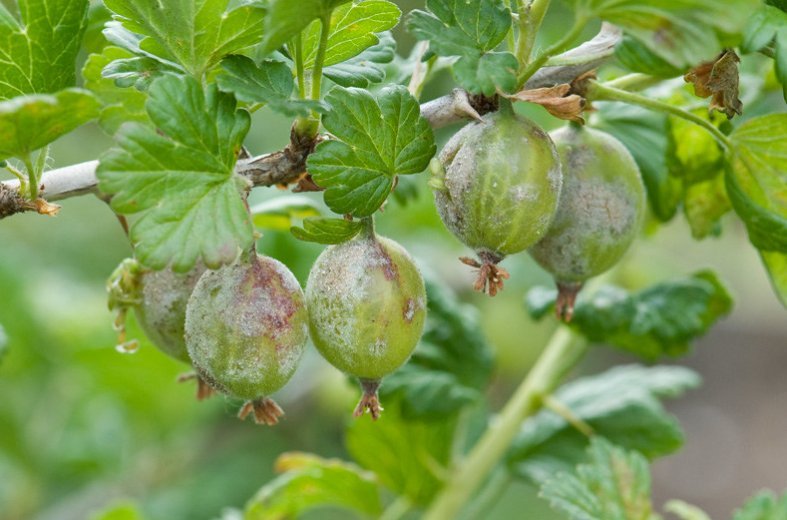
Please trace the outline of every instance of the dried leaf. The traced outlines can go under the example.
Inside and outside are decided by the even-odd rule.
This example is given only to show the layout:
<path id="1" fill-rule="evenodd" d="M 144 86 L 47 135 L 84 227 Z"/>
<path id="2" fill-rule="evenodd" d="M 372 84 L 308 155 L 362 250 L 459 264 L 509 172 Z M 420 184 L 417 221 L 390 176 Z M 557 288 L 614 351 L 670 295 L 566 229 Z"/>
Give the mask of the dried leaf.
<path id="1" fill-rule="evenodd" d="M 684 76 L 684 80 L 694 84 L 695 94 L 703 98 L 712 97 L 709 109 L 724 112 L 729 119 L 742 113 L 742 103 L 738 97 L 739 91 L 739 85 L 738 64 L 740 60 L 736 53 L 732 50 L 725 50 L 712 62 L 702 63 L 690 71 Z"/>
<path id="2" fill-rule="evenodd" d="M 561 84 L 555 86 L 521 91 L 511 96 L 511 99 L 539 104 L 545 108 L 550 114 L 558 118 L 584 124 L 584 120 L 581 115 L 585 107 L 585 99 L 579 95 L 572 92 L 572 88 L 570 84 Z"/>

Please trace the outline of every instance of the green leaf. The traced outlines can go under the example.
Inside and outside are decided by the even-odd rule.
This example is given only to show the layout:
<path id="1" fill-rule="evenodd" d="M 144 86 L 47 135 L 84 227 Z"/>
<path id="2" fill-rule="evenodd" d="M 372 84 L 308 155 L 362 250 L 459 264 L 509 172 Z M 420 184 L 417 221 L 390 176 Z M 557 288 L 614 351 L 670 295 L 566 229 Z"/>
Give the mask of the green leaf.
<path id="1" fill-rule="evenodd" d="M 148 121 L 145 109 L 146 94 L 134 88 L 122 88 L 117 86 L 113 80 L 103 77 L 102 72 L 104 68 L 115 60 L 131 58 L 133 54 L 123 49 L 112 46 L 106 46 L 100 54 L 92 54 L 88 57 L 82 72 L 85 82 L 85 87 L 94 93 L 103 105 L 98 122 L 107 133 L 112 134 L 125 122 L 135 121 L 140 122 Z"/>
<path id="2" fill-rule="evenodd" d="M 764 5 L 759 9 L 750 17 L 744 30 L 743 39 L 741 46 L 742 53 L 750 53 L 758 51 L 769 45 L 774 39 L 778 30 L 783 26 L 787 24 L 787 14 L 775 7 Z"/>
<path id="3" fill-rule="evenodd" d="M 233 93 L 238 100 L 248 103 L 264 103 L 273 110 L 288 116 L 304 116 L 309 114 L 311 110 L 325 111 L 324 105 L 318 101 L 291 99 L 294 83 L 290 68 L 286 63 L 269 60 L 264 61 L 259 65 L 249 58 L 244 56 L 234 55 L 225 58 L 222 62 L 222 72 L 216 77 L 216 81 L 222 91 Z"/>
<path id="4" fill-rule="evenodd" d="M 256 44 L 262 37 L 264 8 L 253 5 L 243 5 L 227 11 L 229 0 L 186 0 L 162 2 L 158 0 L 106 0 L 105 5 L 116 14 L 115 19 L 120 20 L 127 30 L 145 37 L 139 44 L 142 50 L 163 59 L 179 63 L 186 71 L 199 78 L 225 56 Z"/>
<path id="5" fill-rule="evenodd" d="M 296 220 L 300 220 L 310 217 L 319 216 L 321 212 L 317 204 L 310 198 L 300 195 L 289 195 L 275 198 L 258 204 L 251 208 L 253 222 L 256 227 L 278 231 L 288 231 Z"/>
<path id="6" fill-rule="evenodd" d="M 406 496 L 416 505 L 426 505 L 442 487 L 449 468 L 453 438 L 456 422 L 454 418 L 434 421 L 403 420 L 400 405 L 396 400 L 388 400 L 382 403 L 385 409 L 380 420 L 375 422 L 362 418 L 350 424 L 345 438 L 348 451 L 358 464 L 375 473 L 380 482 L 395 493 Z"/>
<path id="7" fill-rule="evenodd" d="M 737 127 L 730 136 L 733 143 L 733 150 L 731 158 L 731 168 L 727 171 L 726 182 L 727 192 L 735 210 L 747 226 L 750 241 L 760 250 L 787 253 L 787 114 L 782 113 L 763 116 L 751 119 Z"/>
<path id="8" fill-rule="evenodd" d="M 308 218 L 303 221 L 303 228 L 295 227 L 290 228 L 291 233 L 299 240 L 324 244 L 337 244 L 349 240 L 358 234 L 364 225 L 361 221 L 357 220 L 350 221 L 345 219 L 327 218 Z"/>
<path id="9" fill-rule="evenodd" d="M 758 7 L 758 0 L 731 0 L 723 3 L 712 0 L 574 0 L 578 10 L 592 16 L 596 16 L 621 27 L 631 36 L 638 40 L 653 53 L 682 71 L 714 57 L 722 48 L 721 38 L 741 33 L 746 20 L 741 16 L 730 16 L 730 13 L 749 13 Z"/>
<path id="10" fill-rule="evenodd" d="M 307 169 L 317 184 L 326 189 L 324 196 L 326 204 L 336 213 L 363 217 L 372 215 L 390 195 L 396 175 L 419 173 L 425 169 L 436 150 L 431 127 L 420 114 L 419 104 L 405 88 L 397 85 L 384 88 L 376 97 L 364 90 L 338 87 L 332 89 L 325 99 L 331 106 L 331 110 L 323 119 L 323 125 L 337 140 L 322 141 L 308 158 Z"/>
<path id="11" fill-rule="evenodd" d="M 4 6 L 0 3 L 0 101 L 24 94 L 52 93 L 75 85 L 75 64 L 87 22 L 88 1 L 82 0 L 19 0 L 18 5 L 22 22 L 16 20 Z"/>
<path id="12" fill-rule="evenodd" d="M 787 308 L 787 254 L 764 251 L 760 251 L 760 253 L 774 289 L 777 296 L 783 305 Z"/>
<path id="13" fill-rule="evenodd" d="M 296 36 L 314 20 L 327 18 L 335 8 L 351 0 L 301 0 L 297 1 L 287 0 L 270 0 L 269 6 L 264 25 L 264 37 L 262 47 L 263 52 L 267 53 L 276 50 Z"/>
<path id="14" fill-rule="evenodd" d="M 277 462 L 277 470 L 282 474 L 259 490 L 246 506 L 243 520 L 278 520 L 286 518 L 299 518 L 307 511 L 317 508 L 326 507 L 347 509 L 362 513 L 370 517 L 377 517 L 382 511 L 379 486 L 371 475 L 352 464 L 336 459 L 325 459 L 308 453 L 287 453 L 280 456 Z"/>
<path id="15" fill-rule="evenodd" d="M 339 6 L 332 13 L 329 34 L 325 53 L 324 66 L 334 65 L 343 62 L 356 56 L 366 49 L 379 43 L 379 37 L 374 33 L 381 33 L 393 28 L 398 23 L 401 12 L 396 5 L 386 0 L 366 0 L 359 3 L 350 3 Z M 314 20 L 304 32 L 302 38 L 304 67 L 308 69 L 313 67 L 318 50 L 321 28 L 321 24 Z"/>
<path id="16" fill-rule="evenodd" d="M 566 514 L 574 520 L 655 520 L 660 517 L 652 512 L 650 471 L 648 461 L 640 454 L 635 451 L 628 451 L 616 446 L 601 438 L 595 438 L 588 449 L 589 463 L 578 466 L 574 474 L 561 474 L 556 476 L 541 487 L 541 496 L 549 501 L 553 508 Z"/>
<path id="17" fill-rule="evenodd" d="M 670 144 L 669 122 L 667 116 L 638 107 L 621 103 L 605 103 L 599 116 L 594 122 L 593 126 L 609 133 L 621 141 L 632 154 L 638 165 L 647 191 L 649 204 L 655 216 L 662 221 L 669 221 L 675 215 L 682 196 L 682 182 L 670 175 L 667 165 L 667 155 Z"/>
<path id="18" fill-rule="evenodd" d="M 460 0 L 427 0 L 426 5 L 428 12 L 416 10 L 409 14 L 407 21 L 407 28 L 418 40 L 429 40 L 430 52 L 443 56 L 459 56 L 460 58 L 454 65 L 454 72 L 457 80 L 462 87 L 473 93 L 481 93 L 488 96 L 495 94 L 496 87 L 509 92 L 516 86 L 516 72 L 518 65 L 516 58 L 508 52 L 492 52 L 502 41 L 510 30 L 512 21 L 511 14 L 504 0 L 482 0 L 475 2 L 468 2 Z"/>
<path id="19" fill-rule="evenodd" d="M 323 75 L 339 85 L 345 87 L 352 87 L 367 88 L 370 84 L 382 82 L 385 78 L 385 70 L 379 65 L 392 62 L 395 56 L 396 43 L 389 31 L 378 35 L 380 43 L 368 48 L 358 55 L 344 62 L 324 68 Z"/>
<path id="20" fill-rule="evenodd" d="M 701 239 L 710 235 L 717 236 L 721 233 L 720 220 L 732 207 L 725 189 L 724 175 L 719 175 L 709 180 L 695 183 L 686 186 L 684 194 L 684 213 L 690 226 L 692 236 L 696 239 Z"/>
<path id="21" fill-rule="evenodd" d="M 710 133 L 694 123 L 670 115 L 668 127 L 670 132 L 667 159 L 670 175 L 683 181 L 683 211 L 690 225 L 693 238 L 700 239 L 712 234 L 717 235 L 721 233 L 720 218 L 732 208 L 726 193 L 723 173 L 728 165 L 722 149 Z M 691 111 L 695 115 L 711 122 L 708 110 L 703 108 Z M 676 97 L 680 99 L 680 93 Z"/>
<path id="22" fill-rule="evenodd" d="M 614 54 L 617 59 L 624 68 L 632 72 L 646 73 L 655 76 L 663 78 L 673 78 L 682 75 L 684 69 L 676 67 L 651 50 L 641 42 L 628 35 L 624 35 L 623 39 L 615 48 Z"/>
<path id="23" fill-rule="evenodd" d="M 425 330 L 420 343 L 409 361 L 402 368 L 385 378 L 380 393 L 386 401 L 388 395 L 396 395 L 401 399 L 403 415 L 407 418 L 439 418 L 449 416 L 467 405 L 478 401 L 489 383 L 493 367 L 493 351 L 481 332 L 478 310 L 474 307 L 459 303 L 455 295 L 440 284 L 426 278 L 428 312 Z"/>
<path id="24" fill-rule="evenodd" d="M 733 302 L 726 288 L 712 271 L 701 271 L 685 279 L 660 283 L 632 295 L 617 287 L 605 286 L 589 296 L 580 294 L 570 326 L 593 342 L 610 344 L 648 360 L 654 360 L 662 356 L 680 356 L 688 350 L 692 341 L 702 335 L 719 319 L 731 311 Z M 532 315 L 537 318 L 546 313 L 543 291 L 539 293 L 539 304 Z M 528 297 L 526 305 L 532 301 Z"/>
<path id="25" fill-rule="evenodd" d="M 204 93 L 198 81 L 190 77 L 167 76 L 152 82 L 146 112 L 156 128 L 138 123 L 127 123 L 114 135 L 118 146 L 102 155 L 97 172 L 100 191 L 112 195 L 112 208 L 120 214 L 143 213 L 130 228 L 137 258 L 148 267 L 161 269 L 169 265 L 178 272 L 188 271 L 200 257 L 209 268 L 232 262 L 240 249 L 247 249 L 252 244 L 252 226 L 240 193 L 246 182 L 234 174 L 234 165 L 250 123 L 248 111 L 236 110 L 235 99 L 211 87 Z"/>
<path id="26" fill-rule="evenodd" d="M 97 117 L 99 113 L 99 103 L 91 93 L 86 90 L 71 88 L 49 95 L 44 94 L 19 96 L 0 103 L 0 159 L 15 157 L 23 158 L 34 151 L 40 149 L 85 123 Z"/>
<path id="27" fill-rule="evenodd" d="M 637 450 L 651 459 L 671 453 L 680 448 L 683 442 L 683 434 L 676 419 L 665 411 L 659 399 L 678 397 L 687 390 L 699 386 L 699 378 L 691 369 L 675 366 L 648 367 L 630 365 L 615 367 L 601 374 L 581 378 L 564 385 L 554 393 L 554 399 L 568 409 L 576 417 L 591 427 L 596 434 L 629 449 Z M 509 451 L 507 463 L 513 475 L 533 483 L 544 482 L 560 471 L 566 471 L 575 465 L 586 460 L 585 449 L 590 439 L 571 425 L 563 417 L 548 409 L 544 409 L 524 422 Z"/>
<path id="28" fill-rule="evenodd" d="M 772 491 L 766 490 L 760 492 L 745 503 L 742 508 L 738 509 L 733 516 L 733 520 L 782 520 L 787 517 L 787 490 L 780 496 L 775 495 Z"/>
<path id="29" fill-rule="evenodd" d="M 117 59 L 107 64 L 102 71 L 102 76 L 115 82 L 115 85 L 121 88 L 130 87 L 134 87 L 138 90 L 147 90 L 152 82 L 166 73 L 180 73 L 178 69 L 164 62 L 146 56 Z"/>

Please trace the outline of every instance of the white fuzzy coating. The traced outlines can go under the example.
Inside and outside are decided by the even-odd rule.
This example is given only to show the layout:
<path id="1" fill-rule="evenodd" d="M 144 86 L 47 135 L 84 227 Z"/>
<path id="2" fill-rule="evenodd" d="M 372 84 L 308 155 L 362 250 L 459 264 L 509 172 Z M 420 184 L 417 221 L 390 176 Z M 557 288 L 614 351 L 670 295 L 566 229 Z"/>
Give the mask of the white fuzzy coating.
<path id="1" fill-rule="evenodd" d="M 265 257 L 258 257 L 259 265 L 238 263 L 205 273 L 198 283 L 188 304 L 186 316 L 186 344 L 195 366 L 207 380 L 227 392 L 246 399 L 253 399 L 267 395 L 279 389 L 294 373 L 303 353 L 308 336 L 308 318 L 303 294 L 297 281 L 290 271 L 278 261 Z"/>
<path id="2" fill-rule="evenodd" d="M 409 254 L 395 242 L 379 237 L 375 240 L 361 238 L 327 248 L 314 264 L 306 288 L 306 298 L 309 307 L 312 337 L 318 349 L 337 368 L 360 377 L 374 379 L 391 372 L 408 358 L 421 334 L 426 309 L 423 282 Z"/>

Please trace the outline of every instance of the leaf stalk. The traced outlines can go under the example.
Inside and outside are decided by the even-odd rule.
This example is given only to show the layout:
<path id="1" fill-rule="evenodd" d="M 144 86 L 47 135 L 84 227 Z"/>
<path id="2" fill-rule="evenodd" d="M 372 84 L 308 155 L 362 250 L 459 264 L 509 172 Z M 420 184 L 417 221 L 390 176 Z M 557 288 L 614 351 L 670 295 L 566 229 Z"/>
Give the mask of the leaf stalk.
<path id="1" fill-rule="evenodd" d="M 682 108 L 632 92 L 623 90 L 599 83 L 594 81 L 589 84 L 586 94 L 587 100 L 602 101 L 619 101 L 640 106 L 652 110 L 676 116 L 691 122 L 705 129 L 725 148 L 729 150 L 733 147 L 730 139 L 725 135 L 714 125 L 708 121 Z"/>

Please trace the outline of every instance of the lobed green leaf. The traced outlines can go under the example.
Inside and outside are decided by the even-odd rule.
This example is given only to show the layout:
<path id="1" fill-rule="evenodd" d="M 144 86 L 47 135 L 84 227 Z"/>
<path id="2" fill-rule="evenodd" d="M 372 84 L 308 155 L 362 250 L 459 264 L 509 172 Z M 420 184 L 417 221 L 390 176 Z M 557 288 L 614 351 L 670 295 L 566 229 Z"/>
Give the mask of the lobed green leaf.
<path id="1" fill-rule="evenodd" d="M 389 394 L 400 398 L 404 418 L 438 418 L 450 416 L 464 407 L 481 399 L 491 377 L 494 358 L 492 349 L 480 331 L 478 310 L 473 307 L 461 304 L 454 294 L 440 284 L 426 278 L 428 314 L 424 334 L 412 357 L 405 365 L 385 379 L 380 392 L 386 400 Z"/>
<path id="2" fill-rule="evenodd" d="M 131 239 L 135 245 L 137 258 L 148 267 L 161 269 L 169 265 L 178 272 L 188 271 L 200 257 L 207 266 L 213 267 L 232 262 L 240 249 L 247 249 L 252 243 L 251 222 L 240 193 L 246 182 L 234 174 L 234 165 L 250 123 L 249 112 L 236 109 L 235 99 L 211 86 L 205 93 L 198 81 L 190 77 L 166 76 L 153 82 L 146 105 L 149 118 L 156 128 L 138 123 L 126 123 L 115 135 L 117 146 L 102 155 L 97 172 L 100 190 L 112 196 L 112 208 L 120 214 L 143 213 L 131 226 Z"/>
<path id="3" fill-rule="evenodd" d="M 335 8 L 351 0 L 301 0 L 297 1 L 287 0 L 271 0 L 264 21 L 264 37 L 262 41 L 262 51 L 268 53 L 279 48 L 296 36 L 314 20 L 321 19 L 327 19 Z"/>
<path id="4" fill-rule="evenodd" d="M 751 119 L 737 127 L 730 136 L 733 144 L 731 167 L 726 174 L 726 188 L 734 209 L 746 225 L 750 241 L 760 250 L 787 253 L 787 114 L 772 114 Z"/>
<path id="5" fill-rule="evenodd" d="M 18 96 L 9 100 L 0 102 L 0 160 L 12 157 L 24 158 L 33 151 L 40 149 L 85 123 L 99 116 L 99 102 L 89 91 L 73 88 L 63 90 L 51 95 L 38 94 Z"/>
<path id="6" fill-rule="evenodd" d="M 285 63 L 277 61 L 267 60 L 258 65 L 251 59 L 245 56 L 233 55 L 222 60 L 222 70 L 216 78 L 216 82 L 221 90 L 235 95 L 236 99 L 248 103 L 264 103 L 273 110 L 289 116 L 307 116 L 312 109 L 322 112 L 326 109 L 319 101 L 292 99 L 294 83 L 290 67 Z"/>
<path id="7" fill-rule="evenodd" d="M 336 459 L 326 459 L 307 453 L 284 453 L 277 461 L 277 468 L 282 474 L 261 488 L 246 506 L 243 518 L 247 520 L 277 520 L 285 518 L 298 518 L 308 511 L 318 508 L 329 507 L 355 511 L 371 517 L 378 516 L 382 511 L 379 486 L 371 475 L 355 465 Z"/>
<path id="8" fill-rule="evenodd" d="M 339 6 L 332 12 L 329 32 L 323 65 L 328 66 L 337 64 L 357 56 L 366 49 L 379 43 L 378 33 L 390 30 L 398 23 L 401 12 L 395 4 L 386 0 L 366 0 L 359 3 L 350 3 Z M 313 67 L 318 50 L 321 28 L 321 24 L 315 20 L 307 27 L 302 36 L 302 48 L 304 65 L 307 69 Z"/>
<path id="9" fill-rule="evenodd" d="M 654 54 L 679 70 L 683 70 L 713 58 L 722 49 L 722 41 L 726 42 L 729 35 L 736 35 L 742 33 L 745 17 L 729 16 L 730 12 L 743 13 L 752 12 L 758 5 L 758 0 L 733 0 L 726 2 L 708 0 L 575 0 L 576 8 L 585 15 L 596 16 L 621 27 L 631 36 L 638 40 Z"/>
<path id="10" fill-rule="evenodd" d="M 573 416 L 590 426 L 594 433 L 626 448 L 637 450 L 649 458 L 663 456 L 679 449 L 683 443 L 683 434 L 677 421 L 663 408 L 660 399 L 677 397 L 687 390 L 699 386 L 699 377 L 689 369 L 676 366 L 647 367 L 631 365 L 615 367 L 601 374 L 581 378 L 564 385 L 554 393 L 553 399 L 569 410 Z M 586 460 L 585 448 L 591 440 L 552 410 L 545 409 L 524 422 L 508 453 L 507 464 L 513 474 L 532 483 L 542 483 L 561 471 L 566 471 L 575 465 Z"/>
<path id="11" fill-rule="evenodd" d="M 370 84 L 382 82 L 385 78 L 385 70 L 379 65 L 393 62 L 395 55 L 396 42 L 388 31 L 378 35 L 379 43 L 368 48 L 356 56 L 344 62 L 329 66 L 323 69 L 323 75 L 342 87 L 352 87 L 367 88 Z"/>
<path id="12" fill-rule="evenodd" d="M 580 294 L 570 326 L 583 335 L 591 342 L 610 344 L 648 360 L 654 360 L 663 356 L 680 356 L 690 348 L 690 343 L 703 334 L 719 319 L 731 311 L 733 302 L 726 288 L 712 271 L 700 271 L 687 278 L 658 284 L 632 295 L 620 288 L 609 286 L 603 287 L 590 296 Z M 540 318 L 553 306 L 555 291 L 548 293 L 540 289 L 525 300 L 533 318 Z"/>
<path id="13" fill-rule="evenodd" d="M 75 85 L 75 64 L 87 23 L 88 2 L 84 0 L 19 0 L 18 5 L 21 18 L 18 22 L 4 5 L 0 3 L 0 101 L 25 94 L 38 94 L 51 93 Z"/>
<path id="14" fill-rule="evenodd" d="M 473 3 L 460 0 L 426 0 L 427 11 L 414 10 L 407 18 L 407 28 L 417 39 L 429 41 L 430 52 L 443 56 L 460 56 L 453 69 L 458 83 L 469 92 L 492 96 L 498 88 L 509 93 L 516 87 L 516 74 L 518 63 L 515 57 L 507 52 L 492 52 L 508 34 L 512 22 L 511 13 L 504 0 L 481 0 Z"/>
<path id="15" fill-rule="evenodd" d="M 375 473 L 379 481 L 393 492 L 406 497 L 416 505 L 427 505 L 442 486 L 450 463 L 453 438 L 456 422 L 455 418 L 434 421 L 406 420 L 402 417 L 400 404 L 395 400 L 388 400 L 383 403 L 385 408 L 382 419 L 376 422 L 363 418 L 350 424 L 345 438 L 348 451 L 359 465 Z"/>
<path id="16" fill-rule="evenodd" d="M 321 142 L 308 158 L 307 169 L 317 184 L 325 188 L 324 199 L 329 208 L 336 213 L 363 217 L 371 215 L 381 206 L 390 193 L 397 175 L 419 173 L 427 166 L 436 149 L 431 128 L 428 123 L 420 114 L 419 104 L 405 88 L 397 85 L 384 88 L 376 97 L 363 89 L 335 87 L 325 98 L 332 110 L 323 117 L 323 126 L 338 139 Z"/>
<path id="17" fill-rule="evenodd" d="M 102 72 L 104 68 L 114 61 L 131 58 L 133 55 L 129 52 L 118 47 L 108 46 L 103 49 L 102 54 L 90 54 L 84 66 L 82 72 L 85 87 L 94 93 L 100 101 L 102 106 L 99 121 L 100 126 L 109 134 L 114 134 L 124 122 L 143 122 L 148 121 L 145 105 L 147 97 L 145 93 L 133 88 L 126 88 L 118 87 L 113 80 L 103 76 Z"/>
<path id="18" fill-rule="evenodd" d="M 105 4 L 128 31 L 144 36 L 138 47 L 146 54 L 180 64 L 184 70 L 199 78 L 225 56 L 257 44 L 262 37 L 264 8 L 249 3 L 228 10 L 229 0 L 186 0 L 163 2 L 156 0 L 106 0 Z"/>
<path id="19" fill-rule="evenodd" d="M 577 467 L 573 474 L 559 474 L 542 486 L 540 494 L 556 509 L 565 513 L 575 520 L 656 520 L 660 517 L 653 513 L 651 499 L 651 484 L 649 463 L 643 456 L 635 451 L 628 451 L 616 446 L 601 438 L 595 438 L 588 449 L 589 462 Z"/>

